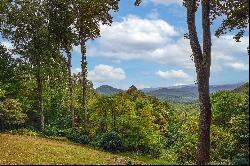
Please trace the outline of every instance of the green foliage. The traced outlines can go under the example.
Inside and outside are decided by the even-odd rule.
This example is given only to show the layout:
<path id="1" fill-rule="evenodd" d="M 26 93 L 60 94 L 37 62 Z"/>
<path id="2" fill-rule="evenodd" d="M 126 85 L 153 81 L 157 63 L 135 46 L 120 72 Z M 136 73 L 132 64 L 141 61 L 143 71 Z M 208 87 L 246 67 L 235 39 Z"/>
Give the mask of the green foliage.
<path id="1" fill-rule="evenodd" d="M 228 137 L 227 139 L 231 138 L 230 142 L 235 144 L 234 153 L 236 153 L 236 152 L 240 155 L 248 156 L 249 154 L 249 148 L 248 150 L 249 142 L 249 107 L 249 96 L 245 94 L 226 91 L 222 91 L 212 95 L 211 99 L 213 114 L 213 123 L 229 134 L 234 138 L 229 137 L 229 135 L 224 137 Z M 230 159 L 235 155 L 229 155 Z"/>
<path id="2" fill-rule="evenodd" d="M 224 130 L 218 126 L 212 125 L 211 128 L 211 160 L 213 161 L 222 162 L 231 161 L 232 159 L 237 153 L 236 141 L 232 134 Z"/>
<path id="3" fill-rule="evenodd" d="M 100 142 L 100 147 L 104 149 L 104 150 L 113 151 L 113 152 L 116 151 L 121 151 L 123 149 L 123 145 L 121 137 L 117 132 L 113 131 L 105 133 L 104 133 Z"/>
<path id="4" fill-rule="evenodd" d="M 81 132 L 74 130 L 68 130 L 66 134 L 65 134 L 68 139 L 76 143 L 84 144 L 88 144 L 90 141 L 88 134 L 85 132 Z"/>
<path id="5" fill-rule="evenodd" d="M 237 94 L 239 93 L 234 93 L 227 91 L 221 91 L 217 93 L 213 95 L 212 95 L 211 99 L 213 114 L 213 123 L 218 125 L 224 127 L 232 126 L 231 120 L 239 115 L 243 114 L 244 115 L 248 114 L 248 102 L 249 98 L 247 95 Z"/>
<path id="6" fill-rule="evenodd" d="M 3 46 L 0 43 L 0 100 L 4 98 L 2 97 L 9 98 L 15 98 L 19 93 L 20 95 L 20 89 L 22 89 L 21 81 L 23 72 L 22 70 L 21 72 L 22 62 L 19 58 L 13 58 L 13 57 L 10 52 L 10 50 L 8 50 Z"/>
<path id="7" fill-rule="evenodd" d="M 238 156 L 236 157 L 232 160 L 232 164 L 235 165 L 249 165 L 249 158 L 247 157 L 242 156 Z"/>
<path id="8" fill-rule="evenodd" d="M 123 150 L 128 151 L 135 151 L 135 152 L 148 154 L 154 156 L 159 156 L 163 147 L 165 146 L 165 142 L 164 135 L 166 131 L 167 117 L 167 113 L 171 107 L 165 102 L 160 102 L 158 99 L 145 96 L 143 93 L 134 88 L 130 88 L 127 92 L 120 93 L 114 96 L 101 96 L 89 107 L 90 119 L 90 132 L 93 137 L 97 136 L 104 132 L 111 133 L 109 132 L 115 131 L 119 134 L 123 143 Z M 97 144 L 100 144 L 99 140 L 94 142 Z"/>
<path id="9" fill-rule="evenodd" d="M 198 114 L 193 115 L 191 114 L 188 115 L 184 114 L 184 117 L 179 117 L 182 118 L 182 124 L 178 131 L 174 131 L 176 132 L 180 132 L 176 139 L 176 141 L 173 146 L 173 147 L 175 150 L 177 155 L 177 159 L 180 163 L 185 164 L 191 164 L 195 162 L 197 146 L 198 136 Z"/>
<path id="10" fill-rule="evenodd" d="M 16 134 L 20 135 L 35 136 L 40 136 L 40 133 L 36 132 L 35 130 L 24 128 L 19 128 L 21 129 L 12 130 L 8 132 L 8 133 L 16 135 Z"/>
<path id="11" fill-rule="evenodd" d="M 24 124 L 27 118 L 27 116 L 22 110 L 21 105 L 17 100 L 11 99 L 7 99 L 2 102 L 0 102 L 0 130 L 6 130 L 11 129 L 14 127 L 20 126 L 20 125 Z"/>
<path id="12" fill-rule="evenodd" d="M 100 148 L 101 147 L 102 135 L 104 134 L 98 134 L 93 138 L 92 139 L 90 142 L 90 146 L 91 145 L 96 148 Z"/>
<path id="13" fill-rule="evenodd" d="M 212 0 L 211 3 L 211 9 L 210 13 L 211 17 L 214 21 L 217 17 L 224 16 L 221 18 L 223 18 L 222 22 L 220 26 L 216 31 L 215 35 L 218 37 L 229 32 L 233 31 L 237 32 L 234 37 L 234 39 L 239 43 L 241 36 L 242 38 L 245 32 L 248 27 L 249 19 L 249 0 L 234 1 L 228 0 Z"/>

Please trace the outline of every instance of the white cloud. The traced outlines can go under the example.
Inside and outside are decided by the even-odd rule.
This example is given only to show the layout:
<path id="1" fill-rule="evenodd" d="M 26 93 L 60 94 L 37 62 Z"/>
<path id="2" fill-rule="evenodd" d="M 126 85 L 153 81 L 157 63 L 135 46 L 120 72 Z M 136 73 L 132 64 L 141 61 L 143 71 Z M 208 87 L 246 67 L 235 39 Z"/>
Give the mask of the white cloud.
<path id="1" fill-rule="evenodd" d="M 159 70 L 159 71 L 155 73 L 156 75 L 163 79 L 188 79 L 190 78 L 189 75 L 182 70 L 177 70 L 163 71 Z"/>
<path id="2" fill-rule="evenodd" d="M 182 0 L 149 0 L 152 2 L 157 5 L 166 5 L 177 4 L 181 5 L 182 4 Z"/>
<path id="3" fill-rule="evenodd" d="M 175 86 L 184 86 L 189 84 L 181 83 L 176 83 L 172 85 Z"/>
<path id="4" fill-rule="evenodd" d="M 230 67 L 232 69 L 239 71 L 248 71 L 249 69 L 249 64 L 240 63 L 236 62 L 237 63 L 227 63 L 226 66 Z"/>
<path id="5" fill-rule="evenodd" d="M 100 65 L 95 66 L 93 70 L 89 71 L 88 75 L 88 79 L 92 81 L 98 82 L 102 82 L 117 81 L 122 80 L 126 78 L 126 74 L 124 70 L 121 68 L 115 68 L 112 66 L 100 64 Z"/>
<path id="6" fill-rule="evenodd" d="M 137 88 L 138 89 L 151 88 L 149 85 L 142 84 L 138 83 L 140 84 L 135 84 L 135 85 Z"/>
<path id="7" fill-rule="evenodd" d="M 249 65 L 249 62 L 244 63 L 242 62 L 243 60 L 241 59 L 247 59 L 247 48 L 249 44 L 248 38 L 247 37 L 243 37 L 241 42 L 235 42 L 232 35 L 226 35 L 219 38 L 215 37 L 212 38 L 212 71 L 215 72 L 221 71 L 226 68 L 236 70 L 247 70 Z"/>
<path id="8" fill-rule="evenodd" d="M 101 38 L 96 39 L 95 44 L 90 45 L 89 54 L 91 56 L 99 56 L 107 58 L 114 60 L 144 60 L 164 64 L 178 64 L 186 66 L 187 68 L 191 68 L 194 66 L 190 58 L 191 52 L 188 40 L 184 40 L 181 34 L 176 31 L 175 28 L 165 21 L 160 19 L 141 19 L 134 16 L 130 16 L 125 18 L 120 22 L 114 22 L 111 27 L 105 26 L 101 26 Z M 180 38 L 176 41 L 175 37 Z"/>
<path id="9" fill-rule="evenodd" d="M 101 26 L 101 33 L 102 37 L 95 40 L 94 44 L 90 42 L 88 56 L 103 57 L 109 59 L 114 62 L 120 62 L 126 60 L 140 60 L 147 61 L 151 63 L 167 64 L 194 70 L 194 64 L 191 60 L 190 55 L 192 54 L 189 41 L 184 39 L 182 33 L 177 31 L 175 27 L 171 25 L 167 22 L 161 19 L 143 19 L 133 16 L 129 16 L 118 22 L 114 22 L 111 27 L 107 26 Z M 233 40 L 233 36 L 227 35 L 219 38 L 213 37 L 212 40 L 212 72 L 217 72 L 227 68 L 228 70 L 228 63 L 243 63 L 248 66 L 248 62 L 244 62 L 243 59 L 246 59 L 247 51 L 246 49 L 249 44 L 247 37 L 243 37 L 242 42 L 237 43 Z"/>

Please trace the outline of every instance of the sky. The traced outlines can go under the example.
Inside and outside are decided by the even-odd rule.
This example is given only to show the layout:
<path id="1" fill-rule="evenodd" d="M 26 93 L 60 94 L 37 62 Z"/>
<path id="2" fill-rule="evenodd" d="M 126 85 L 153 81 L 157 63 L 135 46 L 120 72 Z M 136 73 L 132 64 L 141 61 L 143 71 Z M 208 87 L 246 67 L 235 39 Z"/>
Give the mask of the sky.
<path id="1" fill-rule="evenodd" d="M 190 57 L 191 51 L 188 39 L 184 39 L 184 34 L 188 32 L 186 20 L 186 10 L 182 5 L 181 0 L 144 0 L 140 7 L 134 7 L 134 0 L 120 0 L 120 8 L 118 12 L 112 12 L 113 22 L 112 26 L 101 25 L 101 36 L 95 40 L 87 42 L 88 77 L 93 83 L 95 88 L 104 85 L 110 85 L 117 88 L 126 89 L 133 85 L 140 89 L 144 88 L 163 87 L 194 84 L 196 80 L 196 74 L 194 64 Z M 224 35 L 219 38 L 212 36 L 212 61 L 210 83 L 214 85 L 223 84 L 231 84 L 249 81 L 249 57 L 247 53 L 247 46 L 249 45 L 248 30 L 241 42 L 236 43 L 233 39 L 233 34 Z M 79 47 L 74 47 L 73 52 L 72 69 L 75 73 L 80 71 L 81 56 Z M 201 17 L 200 10 L 197 14 L 197 29 L 200 41 L 202 40 Z M 220 20 L 217 20 L 212 26 L 212 35 L 220 23 Z M 7 41 L 2 43 L 8 45 Z"/>

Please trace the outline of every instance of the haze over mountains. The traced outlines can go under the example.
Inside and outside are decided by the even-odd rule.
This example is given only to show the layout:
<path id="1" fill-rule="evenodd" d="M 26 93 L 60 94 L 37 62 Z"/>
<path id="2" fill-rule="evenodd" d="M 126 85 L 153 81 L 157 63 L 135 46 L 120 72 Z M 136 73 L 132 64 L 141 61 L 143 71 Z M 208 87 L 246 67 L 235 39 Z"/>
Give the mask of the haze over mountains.
<path id="1" fill-rule="evenodd" d="M 198 99 L 198 90 L 197 85 L 179 85 L 181 86 L 165 87 L 153 88 L 149 88 L 141 89 L 141 91 L 148 95 L 157 97 L 158 98 L 172 102 L 177 103 L 192 103 L 197 101 Z M 216 92 L 220 90 L 233 90 L 238 87 L 239 87 L 245 83 L 238 83 L 236 84 L 214 85 L 210 85 L 210 93 L 212 93 Z M 107 85 L 103 85 L 97 88 L 96 89 L 97 93 L 107 95 L 113 95 L 123 91 L 123 90 L 115 88 L 111 86 Z"/>

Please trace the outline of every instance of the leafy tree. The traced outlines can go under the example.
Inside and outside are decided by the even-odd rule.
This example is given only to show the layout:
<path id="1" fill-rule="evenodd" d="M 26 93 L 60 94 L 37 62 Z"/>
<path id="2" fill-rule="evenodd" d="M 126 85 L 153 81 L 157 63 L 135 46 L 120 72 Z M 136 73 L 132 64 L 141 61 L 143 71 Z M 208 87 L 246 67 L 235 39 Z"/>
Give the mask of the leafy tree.
<path id="1" fill-rule="evenodd" d="M 72 114 L 72 125 L 74 125 L 74 118 L 72 86 L 71 71 L 71 58 L 70 49 L 72 48 L 72 44 L 80 45 L 81 49 L 82 59 L 82 74 L 83 78 L 82 87 L 82 111 L 84 115 L 84 126 L 87 130 L 88 122 L 86 97 L 87 85 L 87 71 L 86 48 L 86 42 L 90 39 L 94 39 L 100 36 L 100 23 L 110 25 L 112 22 L 112 18 L 109 12 L 111 10 L 118 11 L 118 0 L 107 0 L 103 1 L 97 0 L 87 0 L 83 1 L 79 0 L 67 1 L 54 1 L 48 0 L 47 2 L 49 17 L 51 21 L 50 24 L 52 34 L 54 34 L 55 40 L 59 39 L 59 48 L 64 48 L 67 54 L 68 58 L 68 70 L 69 86 L 69 90 L 71 101 L 70 107 Z"/>
<path id="2" fill-rule="evenodd" d="M 216 19 L 217 17 L 224 16 L 221 24 L 219 28 L 216 30 L 215 35 L 218 37 L 222 35 L 235 30 L 236 32 L 236 36 L 235 34 L 234 39 L 238 42 L 239 42 L 241 37 L 243 37 L 243 35 L 248 27 L 249 21 L 249 0 L 215 0 L 211 1 L 211 13 L 212 20 Z"/>
<path id="3" fill-rule="evenodd" d="M 72 25 L 74 20 L 73 9 L 70 1 L 63 0 L 57 1 L 52 0 L 48 0 L 45 2 L 46 8 L 46 12 L 48 16 L 49 24 L 49 31 L 55 44 L 56 42 L 59 49 L 63 49 L 66 53 L 67 55 L 67 59 L 68 81 L 68 87 L 70 99 L 70 106 L 69 106 L 71 114 L 72 124 L 72 128 L 75 128 L 75 118 L 74 107 L 73 86 L 73 82 L 71 68 L 72 64 L 71 63 L 72 59 L 71 52 L 72 48 L 75 43 L 77 38 L 73 32 L 75 32 L 74 31 L 71 25 Z"/>
<path id="4" fill-rule="evenodd" d="M 5 97 L 8 98 L 16 98 L 16 97 L 19 92 L 20 87 L 21 89 L 21 74 L 20 67 L 22 62 L 20 59 L 16 58 L 16 59 L 12 57 L 10 50 L 8 51 L 4 46 L 0 45 L 0 89 L 3 91 L 5 91 Z"/>
<path id="5" fill-rule="evenodd" d="M 111 25 L 112 21 L 112 17 L 109 12 L 112 10 L 117 11 L 118 9 L 118 0 L 87 0 L 83 1 L 79 0 L 74 0 L 71 5 L 73 6 L 74 16 L 74 22 L 73 26 L 78 37 L 77 45 L 78 43 L 81 47 L 82 61 L 81 63 L 83 80 L 82 85 L 82 111 L 84 115 L 84 125 L 85 129 L 87 129 L 88 123 L 87 107 L 86 103 L 87 77 L 87 71 L 86 48 L 86 42 L 90 39 L 94 39 L 100 36 L 100 23 L 104 24 Z"/>
<path id="6" fill-rule="evenodd" d="M 32 72 L 35 76 L 37 84 L 37 108 L 40 114 L 40 120 L 41 130 L 44 130 L 44 114 L 43 107 L 44 103 L 42 93 L 43 95 L 43 82 L 46 77 L 46 73 L 50 72 L 51 68 L 47 66 L 52 66 L 56 64 L 61 64 L 60 53 L 53 48 L 53 44 L 50 40 L 50 36 L 48 32 L 48 23 L 45 16 L 44 11 L 44 6 L 43 1 L 37 0 L 28 1 L 28 0 L 22 1 L 14 1 L 7 6 L 3 14 L 0 15 L 1 25 L 0 29 L 3 36 L 8 39 L 13 43 L 15 53 L 21 55 L 27 62 L 31 64 Z"/>

